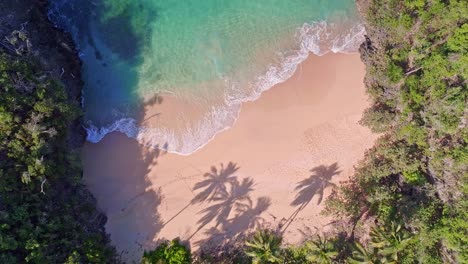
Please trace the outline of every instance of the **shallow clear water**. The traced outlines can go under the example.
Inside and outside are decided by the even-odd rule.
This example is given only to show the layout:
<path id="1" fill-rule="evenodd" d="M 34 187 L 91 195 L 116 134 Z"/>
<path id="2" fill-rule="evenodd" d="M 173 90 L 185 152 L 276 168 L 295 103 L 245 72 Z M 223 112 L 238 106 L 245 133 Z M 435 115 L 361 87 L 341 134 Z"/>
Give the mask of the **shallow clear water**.
<path id="1" fill-rule="evenodd" d="M 152 144 L 167 144 L 170 151 L 188 154 L 202 146 L 216 134 L 234 123 L 242 102 L 256 99 L 265 90 L 291 76 L 297 64 L 304 60 L 310 52 L 321 55 L 327 52 L 354 52 L 362 39 L 364 31 L 357 18 L 354 1 L 348 0 L 111 0 L 84 1 L 80 0 L 53 0 L 50 10 L 50 17 L 58 25 L 71 32 L 81 52 L 85 85 L 84 102 L 88 124 L 88 140 L 97 142 L 108 132 L 118 130 L 130 136 L 142 138 Z M 148 99 L 157 95 L 175 97 L 194 105 L 198 114 L 195 118 L 183 108 L 165 115 L 171 115 L 172 122 L 155 124 L 141 123 L 142 112 Z"/>

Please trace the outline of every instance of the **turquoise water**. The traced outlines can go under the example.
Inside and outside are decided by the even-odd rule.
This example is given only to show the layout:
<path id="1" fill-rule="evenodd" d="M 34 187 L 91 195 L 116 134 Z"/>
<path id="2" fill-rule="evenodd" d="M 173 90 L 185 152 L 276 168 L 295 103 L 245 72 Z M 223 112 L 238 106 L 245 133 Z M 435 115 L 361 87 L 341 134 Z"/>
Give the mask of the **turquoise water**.
<path id="1" fill-rule="evenodd" d="M 154 0 L 99 0 L 95 1 L 65 0 L 52 0 L 49 17 L 58 25 L 71 32 L 80 50 L 83 63 L 83 78 L 85 82 L 84 99 L 88 129 L 88 140 L 96 142 L 111 131 L 121 131 L 132 137 L 143 138 L 150 144 L 167 144 L 170 151 L 188 155 L 202 146 L 218 132 L 232 125 L 237 117 L 242 102 L 254 100 L 265 90 L 291 76 L 297 65 L 307 57 L 310 52 L 320 55 L 330 52 L 354 52 L 362 40 L 364 31 L 357 18 L 354 1 L 348 0 Z M 173 122 L 149 125 L 140 123 L 146 100 L 156 95 L 174 97 L 192 103 L 201 114 L 196 120 L 182 110 L 162 114 L 170 115 Z"/>

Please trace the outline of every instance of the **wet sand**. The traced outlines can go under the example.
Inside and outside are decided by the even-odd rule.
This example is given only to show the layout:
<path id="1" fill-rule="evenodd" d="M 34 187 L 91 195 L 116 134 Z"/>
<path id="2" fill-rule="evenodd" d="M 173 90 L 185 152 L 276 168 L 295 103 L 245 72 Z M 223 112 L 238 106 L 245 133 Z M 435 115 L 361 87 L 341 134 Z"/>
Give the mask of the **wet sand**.
<path id="1" fill-rule="evenodd" d="M 98 144 L 87 143 L 83 150 L 84 176 L 85 182 L 97 199 L 98 205 L 108 216 L 106 230 L 126 261 L 139 260 L 144 249 L 153 248 L 158 240 L 178 237 L 189 242 L 193 249 L 222 245 L 259 226 L 265 226 L 281 229 L 287 243 L 296 243 L 303 239 L 304 234 L 326 231 L 332 219 L 319 215 L 332 186 L 346 179 L 353 173 L 353 165 L 363 157 L 365 150 L 372 146 L 377 136 L 357 123 L 368 104 L 363 82 L 364 66 L 357 55 L 330 54 L 321 57 L 311 56 L 300 66 L 292 78 L 266 92 L 256 101 L 243 104 L 239 118 L 233 127 L 219 134 L 203 148 L 188 157 L 145 148 L 135 140 L 118 133 L 109 134 Z M 170 100 L 164 100 L 161 105 L 155 104 L 147 109 L 143 118 L 146 125 L 158 125 L 153 117 L 155 113 L 169 116 Z"/>

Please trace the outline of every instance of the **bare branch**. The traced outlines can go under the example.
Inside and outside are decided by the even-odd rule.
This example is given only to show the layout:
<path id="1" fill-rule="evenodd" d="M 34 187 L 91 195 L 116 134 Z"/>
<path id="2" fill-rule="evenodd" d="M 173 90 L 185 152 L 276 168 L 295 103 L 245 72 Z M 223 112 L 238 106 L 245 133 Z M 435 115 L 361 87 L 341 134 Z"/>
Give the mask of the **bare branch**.
<path id="1" fill-rule="evenodd" d="M 40 192 L 45 195 L 46 195 L 44 191 L 44 185 L 47 180 L 47 179 L 44 178 L 44 180 L 42 180 L 41 185 L 41 191 Z"/>
<path id="2" fill-rule="evenodd" d="M 411 70 L 405 73 L 406 75 L 407 76 L 418 71 L 422 69 L 422 67 L 418 67 L 418 68 Z"/>

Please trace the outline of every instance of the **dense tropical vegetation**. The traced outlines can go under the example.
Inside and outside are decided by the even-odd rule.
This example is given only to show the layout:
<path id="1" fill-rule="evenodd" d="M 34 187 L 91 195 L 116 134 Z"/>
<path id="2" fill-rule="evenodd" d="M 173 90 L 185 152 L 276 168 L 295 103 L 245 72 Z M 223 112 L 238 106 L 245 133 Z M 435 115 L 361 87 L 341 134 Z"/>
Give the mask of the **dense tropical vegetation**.
<path id="1" fill-rule="evenodd" d="M 80 109 L 68 102 L 67 95 L 62 85 L 29 62 L 27 57 L 9 55 L 1 51 L 0 56 L 0 263 L 103 263 L 113 258 L 113 249 L 107 246 L 107 238 L 102 228 L 105 217 L 95 210 L 95 201 L 81 183 L 81 172 L 78 154 L 71 152 L 66 143 L 67 128 L 73 120 L 80 116 Z"/>
<path id="2" fill-rule="evenodd" d="M 337 188 L 328 201 L 328 213 L 353 219 L 353 225 L 370 224 L 370 220 L 386 228 L 395 223 L 402 223 L 400 230 L 408 230 L 406 236 L 413 236 L 412 240 L 402 239 L 391 243 L 395 250 L 399 248 L 398 252 L 390 256 L 392 260 L 402 263 L 431 263 L 452 262 L 463 263 L 468 261 L 467 187 L 468 167 L 467 90 L 468 64 L 468 6 L 465 1 L 416 1 L 374 0 L 367 3 L 361 2 L 367 24 L 368 39 L 361 48 L 362 57 L 367 66 L 366 85 L 373 104 L 361 121 L 375 132 L 385 133 L 356 168 L 355 174 L 351 180 Z"/>

